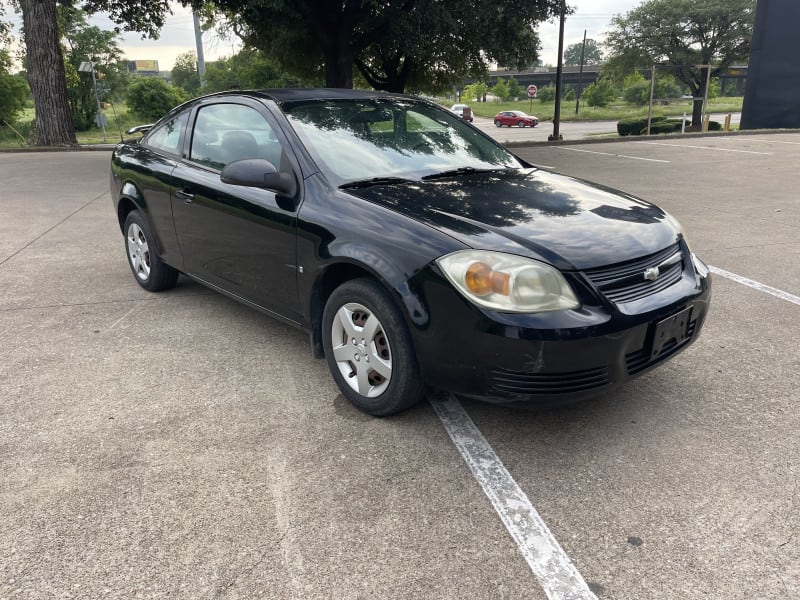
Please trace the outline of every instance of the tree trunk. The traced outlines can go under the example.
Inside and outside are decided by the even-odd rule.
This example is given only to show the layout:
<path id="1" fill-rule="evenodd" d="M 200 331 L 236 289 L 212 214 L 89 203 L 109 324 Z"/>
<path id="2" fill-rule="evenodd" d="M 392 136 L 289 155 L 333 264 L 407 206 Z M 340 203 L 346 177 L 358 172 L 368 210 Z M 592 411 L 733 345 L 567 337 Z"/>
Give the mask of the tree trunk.
<path id="1" fill-rule="evenodd" d="M 354 53 L 348 49 L 340 48 L 334 48 L 330 51 L 326 50 L 325 55 L 325 68 L 326 82 L 325 87 L 330 88 L 342 88 L 353 89 L 353 75 Z"/>
<path id="2" fill-rule="evenodd" d="M 695 99 L 693 102 L 692 118 L 691 127 L 702 127 L 702 116 L 703 100 L 701 96 L 700 99 Z"/>
<path id="3" fill-rule="evenodd" d="M 35 104 L 36 123 L 32 143 L 36 146 L 68 146 L 77 144 L 73 118 L 69 106 L 63 57 L 59 40 L 59 35 L 57 23 L 56 0 L 21 0 L 27 55 L 27 76 Z"/>

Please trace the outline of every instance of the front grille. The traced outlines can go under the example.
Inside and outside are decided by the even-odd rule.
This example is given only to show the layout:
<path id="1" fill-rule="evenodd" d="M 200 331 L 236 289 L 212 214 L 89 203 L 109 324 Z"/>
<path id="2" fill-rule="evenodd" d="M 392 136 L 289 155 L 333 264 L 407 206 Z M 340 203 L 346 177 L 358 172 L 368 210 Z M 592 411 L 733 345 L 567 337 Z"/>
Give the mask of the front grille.
<path id="1" fill-rule="evenodd" d="M 688 325 L 686 338 L 679 343 L 673 340 L 669 343 L 664 345 L 659 354 L 655 357 L 651 357 L 649 351 L 645 348 L 626 355 L 626 366 L 629 375 L 634 375 L 653 365 L 666 359 L 674 354 L 692 340 L 696 329 L 697 321 L 693 319 Z"/>
<path id="2" fill-rule="evenodd" d="M 680 244 L 675 244 L 664 250 L 641 258 L 610 266 L 584 271 L 584 273 L 610 301 L 617 303 L 631 302 L 643 298 L 661 291 L 672 285 L 681 279 L 683 267 L 683 258 Z M 656 267 L 671 260 L 677 261 L 661 269 L 658 278 L 653 281 L 645 279 L 644 275 L 646 270 Z"/>
<path id="3" fill-rule="evenodd" d="M 490 384 L 493 391 L 513 394 L 536 395 L 553 395 L 573 393 L 603 387 L 610 383 L 609 374 L 607 367 L 601 367 L 592 369 L 565 373 L 543 374 L 538 374 L 522 372 L 505 369 L 498 369 L 489 372 Z"/>

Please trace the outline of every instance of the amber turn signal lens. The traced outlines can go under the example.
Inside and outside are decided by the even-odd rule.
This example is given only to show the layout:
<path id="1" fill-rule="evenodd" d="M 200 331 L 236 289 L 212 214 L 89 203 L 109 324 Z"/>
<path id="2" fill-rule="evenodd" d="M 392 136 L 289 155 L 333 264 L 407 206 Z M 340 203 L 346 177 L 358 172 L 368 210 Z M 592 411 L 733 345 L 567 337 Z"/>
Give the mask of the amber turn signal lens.
<path id="1" fill-rule="evenodd" d="M 476 262 L 469 266 L 466 272 L 465 279 L 466 286 L 471 292 L 480 297 L 485 296 L 493 292 L 504 295 L 509 295 L 510 279 L 510 274 L 494 271 L 488 264 L 481 262 Z"/>

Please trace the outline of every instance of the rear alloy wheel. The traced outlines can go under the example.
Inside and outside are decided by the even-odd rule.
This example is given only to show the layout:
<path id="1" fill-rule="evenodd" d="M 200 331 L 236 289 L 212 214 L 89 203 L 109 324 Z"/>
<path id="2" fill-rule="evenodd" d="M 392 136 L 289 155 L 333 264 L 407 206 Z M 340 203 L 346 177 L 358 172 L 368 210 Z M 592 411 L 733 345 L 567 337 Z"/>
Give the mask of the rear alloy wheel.
<path id="1" fill-rule="evenodd" d="M 147 222 L 139 211 L 133 210 L 128 215 L 123 226 L 125 237 L 126 253 L 131 270 L 137 282 L 142 287 L 150 291 L 158 291 L 171 288 L 176 284 L 179 273 L 161 260 L 157 253 L 155 245 Z"/>
<path id="2" fill-rule="evenodd" d="M 326 359 L 334 379 L 344 395 L 359 409 L 374 416 L 388 416 L 402 411 L 420 401 L 424 393 L 410 336 L 401 315 L 389 296 L 376 281 L 364 278 L 346 282 L 332 293 L 325 307 L 323 318 L 323 342 Z"/>
<path id="3" fill-rule="evenodd" d="M 518 123 L 518 127 L 520 128 L 524 128 L 525 126 L 525 122 L 521 120 Z"/>
<path id="4" fill-rule="evenodd" d="M 495 126 L 499 128 L 503 126 L 502 125 L 501 121 L 497 120 L 494 121 Z"/>

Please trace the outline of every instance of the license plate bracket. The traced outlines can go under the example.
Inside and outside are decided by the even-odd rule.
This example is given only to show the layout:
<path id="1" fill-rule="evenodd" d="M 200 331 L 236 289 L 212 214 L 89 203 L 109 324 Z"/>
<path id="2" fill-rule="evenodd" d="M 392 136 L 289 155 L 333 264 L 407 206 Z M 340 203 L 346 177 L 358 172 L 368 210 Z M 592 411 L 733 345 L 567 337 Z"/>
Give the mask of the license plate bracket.
<path id="1" fill-rule="evenodd" d="M 688 328 L 693 307 L 689 307 L 671 316 L 656 323 L 654 330 L 651 358 L 656 358 L 664 351 L 665 347 L 681 344 L 688 336 Z"/>

